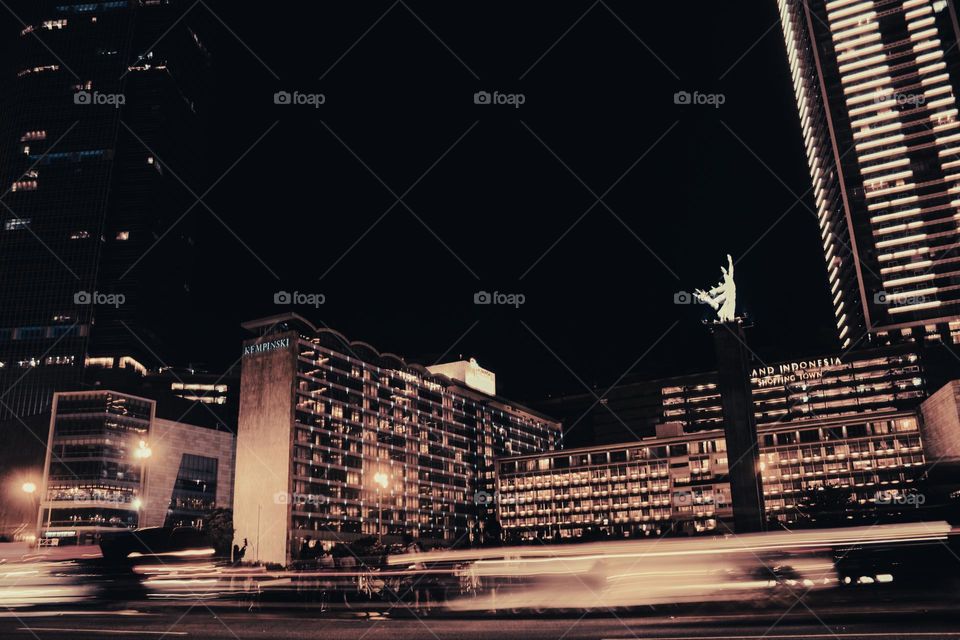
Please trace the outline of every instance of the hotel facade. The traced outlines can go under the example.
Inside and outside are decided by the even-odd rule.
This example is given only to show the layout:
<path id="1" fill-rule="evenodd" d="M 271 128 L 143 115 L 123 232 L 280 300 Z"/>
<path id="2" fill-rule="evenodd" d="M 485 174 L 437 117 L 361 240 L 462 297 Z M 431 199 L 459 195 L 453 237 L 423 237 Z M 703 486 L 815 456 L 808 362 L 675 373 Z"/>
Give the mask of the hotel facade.
<path id="1" fill-rule="evenodd" d="M 676 533 L 731 532 L 733 519 L 725 438 L 721 429 L 685 434 L 680 424 L 663 425 L 656 436 L 639 441 L 506 458 L 497 461 L 498 485 L 496 500 L 499 518 L 507 542 L 596 536 L 631 537 Z M 836 526 L 853 522 L 912 516 L 915 509 L 910 499 L 930 462 L 960 458 L 960 423 L 957 400 L 960 384 L 954 381 L 913 411 L 884 411 L 846 417 L 760 426 L 758 439 L 765 517 L 769 526 Z"/>
<path id="2" fill-rule="evenodd" d="M 243 344 L 234 518 L 237 538 L 249 540 L 249 559 L 286 565 L 297 558 L 299 549 L 308 541 L 345 542 L 372 536 L 396 543 L 406 534 L 427 543 L 448 545 L 479 541 L 486 526 L 487 497 L 496 491 L 494 458 L 554 450 L 560 441 L 560 423 L 495 395 L 495 375 L 470 361 L 423 367 L 359 342 L 352 342 L 334 330 L 319 328 L 293 313 L 244 323 L 256 336 Z"/>
<path id="3" fill-rule="evenodd" d="M 884 342 L 912 336 L 960 342 L 960 225 L 960 128 L 956 98 L 960 69 L 957 16 L 952 0 L 777 0 L 811 179 L 815 213 L 819 223 L 838 335 L 844 349 L 870 335 Z"/>

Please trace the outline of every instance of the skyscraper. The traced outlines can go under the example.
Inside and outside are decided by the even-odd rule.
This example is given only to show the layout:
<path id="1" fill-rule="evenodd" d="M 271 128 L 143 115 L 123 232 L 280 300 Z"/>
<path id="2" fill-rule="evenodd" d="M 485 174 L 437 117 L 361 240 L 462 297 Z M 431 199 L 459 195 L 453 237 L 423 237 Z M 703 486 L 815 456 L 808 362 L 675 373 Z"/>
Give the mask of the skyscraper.
<path id="1" fill-rule="evenodd" d="M 940 0 L 777 0 L 798 107 L 839 337 L 844 349 L 864 339 L 943 338 L 960 341 L 960 133 L 955 92 L 960 74 L 957 16 L 952 2 Z"/>
<path id="2" fill-rule="evenodd" d="M 155 352 L 162 352 L 163 334 L 188 292 L 190 232 L 184 221 L 173 226 L 194 200 L 175 176 L 194 186 L 201 171 L 203 154 L 201 108 L 209 58 L 199 34 L 190 27 L 195 16 L 178 0 L 119 0 L 88 2 L 40 0 L 31 4 L 18 40 L 9 44 L 5 64 L 6 86 L 0 137 L 0 403 L 5 438 L 29 462 L 41 461 L 43 424 L 47 421 L 53 390 L 81 389 L 89 366 L 118 366 L 138 369 L 157 364 Z M 26 423 L 34 433 L 23 433 Z"/>

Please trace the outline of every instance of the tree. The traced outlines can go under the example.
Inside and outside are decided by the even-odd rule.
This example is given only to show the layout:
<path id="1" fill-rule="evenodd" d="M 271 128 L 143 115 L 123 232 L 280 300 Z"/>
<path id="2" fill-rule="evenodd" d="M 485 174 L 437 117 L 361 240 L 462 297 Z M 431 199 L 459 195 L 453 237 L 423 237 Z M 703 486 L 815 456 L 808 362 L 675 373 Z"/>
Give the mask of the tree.
<path id="1" fill-rule="evenodd" d="M 233 514 L 231 509 L 217 508 L 212 511 L 205 519 L 204 530 L 213 542 L 217 555 L 224 556 L 229 556 L 234 537 Z"/>

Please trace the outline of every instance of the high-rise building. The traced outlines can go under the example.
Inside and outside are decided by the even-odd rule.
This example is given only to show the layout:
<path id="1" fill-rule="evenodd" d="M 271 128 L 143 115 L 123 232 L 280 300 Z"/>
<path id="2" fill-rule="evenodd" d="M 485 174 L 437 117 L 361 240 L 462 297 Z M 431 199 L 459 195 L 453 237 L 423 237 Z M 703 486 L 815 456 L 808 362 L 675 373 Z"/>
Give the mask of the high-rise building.
<path id="1" fill-rule="evenodd" d="M 164 334 L 186 299 L 191 239 L 186 221 L 173 225 L 194 201 L 173 174 L 194 185 L 203 170 L 202 102 L 209 56 L 197 32 L 191 28 L 195 14 L 184 16 L 184 4 L 175 0 L 78 2 L 74 0 L 36 0 L 22 16 L 26 24 L 2 61 L 7 75 L 0 133 L 0 302 L 0 420 L 4 421 L 5 454 L 16 452 L 26 463 L 40 461 L 53 391 L 84 388 L 86 364 L 102 358 L 123 358 L 128 367 L 159 367 L 156 354 L 163 354 Z"/>
<path id="2" fill-rule="evenodd" d="M 246 538 L 252 546 L 247 558 L 289 565 L 307 545 L 378 536 L 394 544 L 407 534 L 430 544 L 476 543 L 490 532 L 483 529 L 493 521 L 496 457 L 550 451 L 560 443 L 560 423 L 496 395 L 495 376 L 470 360 L 427 368 L 346 338 L 334 330 L 319 328 L 293 313 L 247 322 L 243 326 L 256 335 L 243 345 L 234 511 L 237 539 Z"/>
<path id="3" fill-rule="evenodd" d="M 957 14 L 951 0 L 777 0 L 812 183 L 812 193 L 820 228 L 838 334 L 844 349 L 867 337 L 885 341 L 934 336 L 960 342 L 960 126 L 956 98 L 960 69 Z"/>

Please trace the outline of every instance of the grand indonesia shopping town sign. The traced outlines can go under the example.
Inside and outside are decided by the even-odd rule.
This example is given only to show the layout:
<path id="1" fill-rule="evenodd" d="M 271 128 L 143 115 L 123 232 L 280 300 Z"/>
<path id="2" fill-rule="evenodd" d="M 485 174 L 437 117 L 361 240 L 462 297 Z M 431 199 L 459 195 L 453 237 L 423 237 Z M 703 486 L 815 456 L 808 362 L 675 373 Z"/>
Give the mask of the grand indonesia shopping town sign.
<path id="1" fill-rule="evenodd" d="M 793 382 L 821 378 L 825 369 L 839 366 L 843 364 L 838 356 L 818 359 L 792 362 L 752 369 L 751 375 L 757 387 L 763 387 L 786 384 Z"/>

